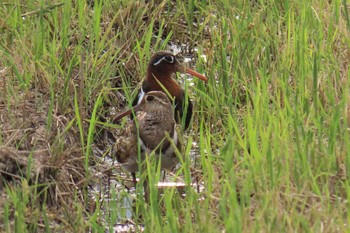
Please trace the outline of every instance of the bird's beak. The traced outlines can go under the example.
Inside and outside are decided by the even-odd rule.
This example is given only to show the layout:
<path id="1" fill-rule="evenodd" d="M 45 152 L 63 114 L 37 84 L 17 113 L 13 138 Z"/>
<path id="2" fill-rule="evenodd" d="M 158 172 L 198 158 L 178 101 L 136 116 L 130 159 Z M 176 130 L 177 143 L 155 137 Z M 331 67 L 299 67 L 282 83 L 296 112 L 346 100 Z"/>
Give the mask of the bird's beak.
<path id="1" fill-rule="evenodd" d="M 115 123 L 117 122 L 124 117 L 129 115 L 132 114 L 133 110 L 135 112 L 139 111 L 143 104 L 144 104 L 144 100 L 141 101 L 141 102 L 130 109 L 123 112 L 116 116 L 113 121 Z"/>
<path id="2" fill-rule="evenodd" d="M 182 66 L 179 70 L 180 70 L 180 72 L 186 73 L 198 78 L 201 79 L 201 80 L 206 82 L 207 80 L 207 78 L 203 75 L 199 73 L 198 72 L 186 67 Z"/>

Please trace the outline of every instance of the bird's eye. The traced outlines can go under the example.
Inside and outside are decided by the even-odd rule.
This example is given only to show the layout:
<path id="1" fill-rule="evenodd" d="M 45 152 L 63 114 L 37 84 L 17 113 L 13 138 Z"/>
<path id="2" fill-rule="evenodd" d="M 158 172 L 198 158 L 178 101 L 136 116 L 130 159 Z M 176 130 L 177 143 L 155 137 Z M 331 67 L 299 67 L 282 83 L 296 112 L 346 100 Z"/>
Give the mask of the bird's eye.
<path id="1" fill-rule="evenodd" d="M 154 96 L 150 95 L 149 94 L 146 98 L 146 101 L 150 101 L 154 100 Z"/>
<path id="2" fill-rule="evenodd" d="M 174 57 L 172 56 L 164 56 L 163 58 L 166 62 L 170 63 L 174 63 Z"/>
<path id="3" fill-rule="evenodd" d="M 160 64 L 164 61 L 170 64 L 173 64 L 175 61 L 175 57 L 171 55 L 165 55 L 161 57 L 152 64 L 155 66 L 156 66 Z"/>

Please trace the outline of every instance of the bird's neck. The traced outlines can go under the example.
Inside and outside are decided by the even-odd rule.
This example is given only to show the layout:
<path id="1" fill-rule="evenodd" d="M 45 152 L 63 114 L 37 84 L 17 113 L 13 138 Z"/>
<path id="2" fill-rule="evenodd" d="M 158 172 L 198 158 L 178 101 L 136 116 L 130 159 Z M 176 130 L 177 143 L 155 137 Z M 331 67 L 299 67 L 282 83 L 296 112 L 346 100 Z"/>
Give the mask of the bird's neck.
<path id="1" fill-rule="evenodd" d="M 172 78 L 170 74 L 166 76 L 164 75 L 160 76 L 154 73 L 152 73 L 148 72 L 147 78 L 145 80 L 143 84 L 143 90 L 146 92 L 153 90 L 151 91 L 157 91 L 169 92 L 171 96 L 177 98 L 181 98 L 183 95 L 184 91 L 177 81 Z"/>

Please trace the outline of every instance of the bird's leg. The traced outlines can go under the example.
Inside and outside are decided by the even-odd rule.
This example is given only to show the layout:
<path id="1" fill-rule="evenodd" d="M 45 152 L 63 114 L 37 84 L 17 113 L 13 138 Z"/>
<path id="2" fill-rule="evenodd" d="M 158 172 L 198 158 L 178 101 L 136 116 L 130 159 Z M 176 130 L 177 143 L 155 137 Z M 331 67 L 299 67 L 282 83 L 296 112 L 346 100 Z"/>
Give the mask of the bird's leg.
<path id="1" fill-rule="evenodd" d="M 147 203 L 150 204 L 150 189 L 148 179 L 148 177 L 146 177 L 144 181 L 144 196 Z"/>
<path id="2" fill-rule="evenodd" d="M 163 171 L 163 182 L 165 182 L 166 172 L 165 168 Z"/>
<path id="3" fill-rule="evenodd" d="M 133 180 L 134 186 L 136 189 L 137 182 L 136 177 L 136 173 L 134 172 L 131 173 Z"/>

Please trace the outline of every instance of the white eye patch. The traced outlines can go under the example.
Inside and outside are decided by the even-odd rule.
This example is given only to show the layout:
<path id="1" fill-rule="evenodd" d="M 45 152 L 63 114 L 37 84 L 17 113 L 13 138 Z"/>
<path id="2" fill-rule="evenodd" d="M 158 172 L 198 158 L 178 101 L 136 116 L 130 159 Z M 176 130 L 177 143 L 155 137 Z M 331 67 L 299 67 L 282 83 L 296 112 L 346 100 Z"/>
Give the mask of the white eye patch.
<path id="1" fill-rule="evenodd" d="M 166 61 L 166 62 L 171 64 L 174 63 L 174 59 L 175 60 L 173 56 L 167 55 L 168 56 L 164 56 L 159 59 L 159 60 L 152 64 L 155 66 L 159 65 L 162 61 Z"/>

